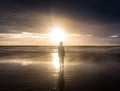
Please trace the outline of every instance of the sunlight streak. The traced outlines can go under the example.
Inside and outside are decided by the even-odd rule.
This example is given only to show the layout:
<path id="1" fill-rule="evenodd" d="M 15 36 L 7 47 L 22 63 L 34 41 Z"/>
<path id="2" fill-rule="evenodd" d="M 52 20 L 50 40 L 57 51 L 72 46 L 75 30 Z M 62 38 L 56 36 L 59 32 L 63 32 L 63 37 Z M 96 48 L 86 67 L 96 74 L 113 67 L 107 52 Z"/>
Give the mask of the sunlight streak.
<path id="1" fill-rule="evenodd" d="M 54 67 L 58 70 L 60 67 L 59 59 L 58 54 L 59 53 L 54 53 L 52 54 L 53 58 L 53 63 Z"/>
<path id="2" fill-rule="evenodd" d="M 45 65 L 50 63 L 46 62 L 34 61 L 24 60 L 16 59 L 10 59 L 8 60 L 4 60 L 0 61 L 0 64 L 18 64 L 23 66 L 36 65 L 45 64 Z"/>
<path id="3" fill-rule="evenodd" d="M 7 64 L 5 63 L 14 64 L 21 64 L 23 66 L 32 65 L 30 64 L 35 64 L 36 63 L 37 65 L 37 62 L 29 61 L 21 60 L 23 61 L 17 60 L 10 60 L 6 61 L 1 61 L 0 64 Z"/>

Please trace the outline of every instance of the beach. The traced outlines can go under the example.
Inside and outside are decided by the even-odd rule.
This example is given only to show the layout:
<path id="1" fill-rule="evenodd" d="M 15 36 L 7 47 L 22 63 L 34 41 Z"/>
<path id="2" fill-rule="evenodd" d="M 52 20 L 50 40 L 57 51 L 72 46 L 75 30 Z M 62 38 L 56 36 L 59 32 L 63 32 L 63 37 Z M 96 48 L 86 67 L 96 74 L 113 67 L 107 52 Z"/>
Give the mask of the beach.
<path id="1" fill-rule="evenodd" d="M 66 54 L 64 60 L 64 70 L 60 71 L 59 68 L 59 62 L 58 53 L 56 52 L 28 52 L 23 52 L 19 53 L 15 52 L 10 53 L 10 52 L 6 53 L 8 52 L 3 53 L 3 51 L 0 55 L 0 91 L 51 91 L 81 91 L 79 90 L 86 91 L 103 91 L 110 90 L 115 91 L 115 89 L 120 89 L 119 85 L 120 83 L 120 53 L 104 52 L 99 52 L 97 53 L 93 52 L 89 53 L 79 52 L 66 52 Z"/>

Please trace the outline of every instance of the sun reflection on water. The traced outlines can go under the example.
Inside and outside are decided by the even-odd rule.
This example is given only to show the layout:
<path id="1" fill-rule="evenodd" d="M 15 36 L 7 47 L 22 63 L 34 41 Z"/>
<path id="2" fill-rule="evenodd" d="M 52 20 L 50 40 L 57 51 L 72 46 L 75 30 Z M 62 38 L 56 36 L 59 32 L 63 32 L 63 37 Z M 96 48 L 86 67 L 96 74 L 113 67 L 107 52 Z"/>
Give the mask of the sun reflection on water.
<path id="1" fill-rule="evenodd" d="M 52 54 L 53 58 L 53 63 L 54 67 L 58 70 L 60 67 L 59 59 L 58 54 L 59 53 L 54 53 Z"/>
<path id="2" fill-rule="evenodd" d="M 0 61 L 0 64 L 7 64 L 5 63 L 14 64 L 22 64 L 20 65 L 25 66 L 33 64 L 38 64 L 39 62 L 28 61 L 26 60 L 27 61 L 23 60 L 11 59 L 7 60 L 6 62 L 6 60 Z"/>

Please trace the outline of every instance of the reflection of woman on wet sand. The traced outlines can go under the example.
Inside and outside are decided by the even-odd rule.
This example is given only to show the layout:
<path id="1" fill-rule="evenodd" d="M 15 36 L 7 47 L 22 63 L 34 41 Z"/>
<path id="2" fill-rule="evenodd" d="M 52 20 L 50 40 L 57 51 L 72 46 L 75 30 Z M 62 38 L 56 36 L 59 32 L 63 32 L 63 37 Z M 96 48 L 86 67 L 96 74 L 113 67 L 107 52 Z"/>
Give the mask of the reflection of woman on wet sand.
<path id="1" fill-rule="evenodd" d="M 59 72 L 58 85 L 58 87 L 59 91 L 64 91 L 65 80 L 64 77 L 64 70 L 63 70 Z"/>
<path id="2" fill-rule="evenodd" d="M 58 48 L 58 54 L 60 62 L 60 69 L 63 65 L 64 67 L 64 59 L 65 53 L 63 45 L 63 42 L 60 42 L 60 44 Z"/>

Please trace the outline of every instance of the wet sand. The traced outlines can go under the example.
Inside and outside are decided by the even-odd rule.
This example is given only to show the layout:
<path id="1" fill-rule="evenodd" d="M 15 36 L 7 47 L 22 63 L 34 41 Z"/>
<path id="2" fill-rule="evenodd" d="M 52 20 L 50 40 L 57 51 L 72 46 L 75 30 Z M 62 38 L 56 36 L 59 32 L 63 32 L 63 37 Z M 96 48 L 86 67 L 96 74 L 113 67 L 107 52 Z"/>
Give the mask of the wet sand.
<path id="1" fill-rule="evenodd" d="M 59 68 L 59 61 L 57 55 L 59 54 L 55 53 L 24 53 L 16 54 L 18 53 L 14 53 L 10 54 L 0 54 L 0 91 L 50 91 L 98 91 L 103 91 L 110 90 L 114 91 L 118 88 L 120 91 L 119 83 L 120 85 L 120 53 L 67 53 L 65 57 L 65 60 L 64 71 L 60 71 Z"/>

